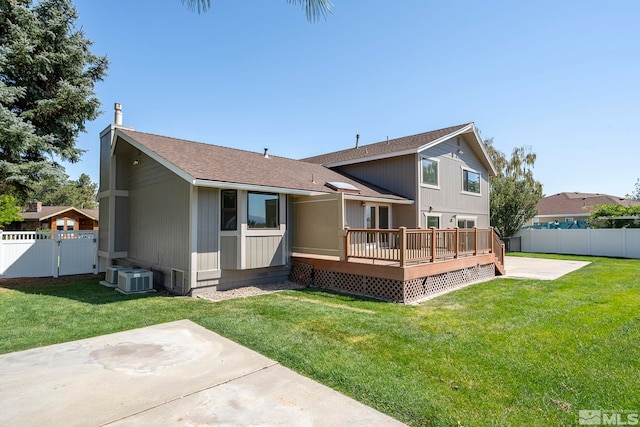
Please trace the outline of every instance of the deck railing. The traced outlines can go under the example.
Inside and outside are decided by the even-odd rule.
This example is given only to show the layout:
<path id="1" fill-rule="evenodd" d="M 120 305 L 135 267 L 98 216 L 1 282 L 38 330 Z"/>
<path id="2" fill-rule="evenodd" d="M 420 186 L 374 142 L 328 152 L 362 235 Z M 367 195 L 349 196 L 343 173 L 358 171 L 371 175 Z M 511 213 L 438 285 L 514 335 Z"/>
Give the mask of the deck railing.
<path id="1" fill-rule="evenodd" d="M 399 263 L 401 267 L 408 264 L 432 262 L 491 253 L 496 253 L 500 262 L 504 262 L 503 257 L 502 244 L 492 228 L 454 229 L 409 229 L 402 227 L 398 229 L 346 229 L 345 258 L 355 258 L 377 260 L 394 263 Z"/>

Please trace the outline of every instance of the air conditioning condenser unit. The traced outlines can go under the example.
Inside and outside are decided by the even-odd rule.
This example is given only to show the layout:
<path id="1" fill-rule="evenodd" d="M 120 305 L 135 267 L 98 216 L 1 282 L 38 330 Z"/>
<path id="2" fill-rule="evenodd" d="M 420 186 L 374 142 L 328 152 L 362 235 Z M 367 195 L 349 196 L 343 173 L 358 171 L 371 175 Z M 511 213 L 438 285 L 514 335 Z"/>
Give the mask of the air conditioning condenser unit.
<path id="1" fill-rule="evenodd" d="M 142 292 L 146 292 L 153 291 L 153 274 L 151 271 L 143 269 L 128 269 L 126 270 L 122 270 L 118 272 L 118 290 L 125 293 Z"/>

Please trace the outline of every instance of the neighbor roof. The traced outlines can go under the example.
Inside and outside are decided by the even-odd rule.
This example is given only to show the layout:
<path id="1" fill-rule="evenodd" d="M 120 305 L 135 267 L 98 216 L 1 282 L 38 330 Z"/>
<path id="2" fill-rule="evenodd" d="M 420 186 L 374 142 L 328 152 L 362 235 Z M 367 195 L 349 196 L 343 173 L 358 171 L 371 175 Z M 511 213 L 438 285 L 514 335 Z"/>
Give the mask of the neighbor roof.
<path id="1" fill-rule="evenodd" d="M 588 215 L 593 206 L 603 204 L 618 204 L 623 206 L 640 205 L 640 201 L 636 201 L 620 197 L 604 194 L 592 193 L 564 192 L 542 198 L 538 203 L 537 207 L 538 211 L 538 216 L 563 215 Z"/>
<path id="2" fill-rule="evenodd" d="M 39 212 L 27 212 L 21 211 L 20 216 L 25 220 L 33 220 L 42 221 L 48 218 L 65 213 L 66 212 L 72 210 L 76 211 L 94 220 L 98 220 L 98 209 L 78 209 L 71 206 L 42 206 L 41 211 Z"/>
<path id="3" fill-rule="evenodd" d="M 479 156 L 485 161 L 490 172 L 496 173 L 476 132 L 475 126 L 472 122 L 432 131 L 361 146 L 303 159 L 305 162 L 321 164 L 332 167 L 389 157 L 407 154 L 416 153 L 438 143 L 463 133 L 475 133 L 475 139 L 480 143 L 474 149 Z"/>
<path id="4" fill-rule="evenodd" d="M 359 188 L 361 196 L 408 202 L 408 200 L 389 191 L 338 173 L 318 164 L 311 164 L 296 160 L 253 152 L 162 136 L 119 128 L 115 134 L 153 158 L 171 169 L 196 185 L 227 183 L 296 190 L 312 193 L 335 193 L 339 191 L 325 186 L 327 182 L 344 182 Z"/>

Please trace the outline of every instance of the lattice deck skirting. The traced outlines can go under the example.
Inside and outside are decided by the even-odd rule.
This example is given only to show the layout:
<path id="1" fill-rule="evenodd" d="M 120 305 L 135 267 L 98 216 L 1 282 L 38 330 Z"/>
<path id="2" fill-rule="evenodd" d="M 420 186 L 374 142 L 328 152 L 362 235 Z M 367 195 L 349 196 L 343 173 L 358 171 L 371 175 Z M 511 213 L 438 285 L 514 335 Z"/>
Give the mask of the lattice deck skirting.
<path id="1" fill-rule="evenodd" d="M 462 287 L 469 283 L 495 277 L 495 264 L 480 265 L 420 278 L 403 281 L 317 269 L 311 265 L 300 261 L 294 261 L 290 280 L 305 286 L 313 285 L 322 288 L 349 293 L 368 296 L 392 302 L 409 303 L 417 301 L 433 295 Z"/>

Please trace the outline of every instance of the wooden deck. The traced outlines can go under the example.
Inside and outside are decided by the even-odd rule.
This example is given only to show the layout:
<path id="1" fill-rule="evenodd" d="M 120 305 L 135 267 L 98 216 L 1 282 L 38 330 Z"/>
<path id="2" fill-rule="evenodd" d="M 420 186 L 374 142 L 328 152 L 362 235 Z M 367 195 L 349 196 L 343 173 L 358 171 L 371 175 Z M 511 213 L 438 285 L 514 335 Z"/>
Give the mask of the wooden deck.
<path id="1" fill-rule="evenodd" d="M 477 281 L 504 274 L 504 246 L 492 229 L 426 229 L 410 230 L 402 228 L 395 230 L 346 229 L 343 258 L 298 253 L 292 255 L 293 269 L 292 280 L 305 285 L 312 283 L 317 286 L 342 291 L 370 296 L 396 302 L 412 302 Z"/>

